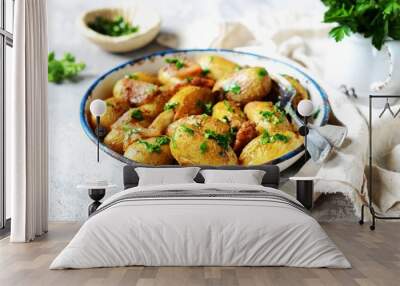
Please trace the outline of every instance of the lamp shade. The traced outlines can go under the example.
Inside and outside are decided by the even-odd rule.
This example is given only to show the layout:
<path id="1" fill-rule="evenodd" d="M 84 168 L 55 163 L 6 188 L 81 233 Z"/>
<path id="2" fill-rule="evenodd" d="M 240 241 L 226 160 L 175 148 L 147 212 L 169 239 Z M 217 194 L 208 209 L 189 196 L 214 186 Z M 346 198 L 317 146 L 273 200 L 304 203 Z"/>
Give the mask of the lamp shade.
<path id="1" fill-rule="evenodd" d="M 314 110 L 314 106 L 312 101 L 310 100 L 301 100 L 298 105 L 297 108 L 298 111 L 300 115 L 301 115 L 304 117 L 308 117 L 312 115 Z"/>
<path id="2" fill-rule="evenodd" d="M 106 110 L 106 104 L 103 100 L 97 99 L 93 101 L 92 101 L 90 105 L 90 111 L 92 114 L 93 115 L 97 117 L 98 116 L 100 116 L 104 114 Z"/>

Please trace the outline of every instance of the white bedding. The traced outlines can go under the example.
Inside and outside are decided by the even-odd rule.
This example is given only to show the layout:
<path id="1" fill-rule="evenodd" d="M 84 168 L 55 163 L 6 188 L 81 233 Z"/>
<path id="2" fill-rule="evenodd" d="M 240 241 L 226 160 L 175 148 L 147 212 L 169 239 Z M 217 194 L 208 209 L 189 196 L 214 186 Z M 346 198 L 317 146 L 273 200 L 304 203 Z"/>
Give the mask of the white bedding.
<path id="1" fill-rule="evenodd" d="M 100 208 L 99 212 L 86 221 L 74 238 L 52 263 L 49 269 L 107 267 L 135 265 L 156 266 L 203 266 L 207 265 L 222 266 L 280 266 L 350 268 L 350 264 L 314 219 L 310 216 L 294 206 L 278 201 L 247 197 L 205 197 L 157 198 L 115 201 L 141 191 L 196 190 L 203 193 L 209 190 L 228 191 L 251 190 L 263 191 L 294 200 L 279 190 L 253 185 L 211 184 L 193 184 L 136 187 L 116 194 L 105 201 Z"/>

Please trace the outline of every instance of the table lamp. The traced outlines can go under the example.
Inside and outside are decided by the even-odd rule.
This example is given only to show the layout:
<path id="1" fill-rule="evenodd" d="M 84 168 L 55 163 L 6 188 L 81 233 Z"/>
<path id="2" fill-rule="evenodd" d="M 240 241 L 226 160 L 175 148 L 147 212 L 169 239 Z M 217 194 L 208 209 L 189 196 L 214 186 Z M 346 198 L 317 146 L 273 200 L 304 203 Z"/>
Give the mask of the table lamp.
<path id="1" fill-rule="evenodd" d="M 310 100 L 301 100 L 298 105 L 297 108 L 298 113 L 303 117 L 303 123 L 304 125 L 299 128 L 299 133 L 304 137 L 305 153 L 305 161 L 307 161 L 307 136 L 309 132 L 309 129 L 307 125 L 308 123 L 308 118 L 313 115 L 314 110 L 314 106 L 312 101 Z"/>
<path id="2" fill-rule="evenodd" d="M 106 111 L 106 105 L 104 101 L 99 99 L 95 99 L 97 100 L 93 100 L 90 105 L 90 111 L 92 115 L 96 117 L 96 127 L 95 131 L 97 139 L 97 162 L 99 162 L 99 141 L 100 136 L 103 136 L 99 133 L 103 130 L 101 130 L 100 122 L 100 118 Z"/>

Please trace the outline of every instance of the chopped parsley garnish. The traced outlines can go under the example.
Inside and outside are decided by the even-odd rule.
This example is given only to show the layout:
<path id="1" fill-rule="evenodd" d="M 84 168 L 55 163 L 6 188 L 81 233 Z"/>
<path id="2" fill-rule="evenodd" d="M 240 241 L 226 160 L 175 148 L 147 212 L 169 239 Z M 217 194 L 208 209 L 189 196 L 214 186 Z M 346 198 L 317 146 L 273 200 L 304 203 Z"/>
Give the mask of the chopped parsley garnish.
<path id="1" fill-rule="evenodd" d="M 169 102 L 171 103 L 166 103 L 164 106 L 164 111 L 169 110 L 175 110 L 175 108 L 180 104 L 177 102 Z"/>
<path id="2" fill-rule="evenodd" d="M 260 68 L 258 71 L 258 76 L 262 78 L 266 76 L 267 74 L 268 76 L 268 73 L 266 69 L 264 68 Z"/>
<path id="3" fill-rule="evenodd" d="M 210 73 L 210 70 L 207 68 L 203 68 L 205 69 L 202 69 L 201 75 L 204 76 L 205 76 Z"/>
<path id="4" fill-rule="evenodd" d="M 184 65 L 184 61 L 177 58 L 167 58 L 166 57 L 165 62 L 171 64 L 175 64 L 176 68 L 179 69 L 183 68 L 185 64 Z"/>
<path id="5" fill-rule="evenodd" d="M 136 127 L 133 127 L 127 124 L 126 124 L 122 126 L 122 129 L 125 134 L 129 137 L 134 134 L 135 134 L 139 133 L 141 129 Z"/>
<path id="6" fill-rule="evenodd" d="M 199 147 L 200 151 L 201 154 L 205 154 L 206 153 L 208 148 L 207 143 L 206 141 L 205 141 L 201 143 Z"/>
<path id="7" fill-rule="evenodd" d="M 157 137 L 155 143 L 151 143 L 147 141 L 143 140 L 139 140 L 138 143 L 143 144 L 148 152 L 151 153 L 155 153 L 153 152 L 160 153 L 161 151 L 161 146 L 169 143 L 170 141 L 169 137 L 165 136 L 160 136 L 162 137 Z"/>
<path id="8" fill-rule="evenodd" d="M 48 82 L 61 83 L 65 80 L 72 80 L 86 67 L 85 63 L 81 62 L 76 62 L 75 57 L 70 53 L 65 53 L 61 59 L 56 59 L 55 52 L 50 52 L 48 55 Z"/>
<path id="9" fill-rule="evenodd" d="M 222 119 L 222 121 L 228 124 L 230 123 L 230 121 L 227 115 L 224 115 Z"/>
<path id="10" fill-rule="evenodd" d="M 289 141 L 290 137 L 279 133 L 277 133 L 273 135 L 271 135 L 265 130 L 262 135 L 260 139 L 261 144 L 266 145 L 264 144 L 273 143 L 280 141 L 286 143 Z"/>
<path id="11" fill-rule="evenodd" d="M 226 100 L 224 100 L 224 104 L 226 108 L 229 112 L 233 113 L 234 111 L 230 103 Z"/>
<path id="12" fill-rule="evenodd" d="M 193 77 L 187 77 L 186 79 L 188 83 L 191 83 L 193 79 Z"/>
<path id="13" fill-rule="evenodd" d="M 192 136 L 194 135 L 194 130 L 185 125 L 181 125 L 180 127 L 182 130 L 183 131 L 188 134 Z"/>
<path id="14" fill-rule="evenodd" d="M 131 117 L 135 119 L 140 121 L 144 119 L 143 116 L 143 115 L 140 109 L 134 109 L 131 114 Z"/>
<path id="15" fill-rule="evenodd" d="M 214 57 L 212 55 L 211 57 L 210 55 L 209 60 L 210 63 L 214 61 Z"/>
<path id="16" fill-rule="evenodd" d="M 106 106 L 113 108 L 115 108 L 115 106 L 111 103 L 108 101 L 106 101 Z"/>
<path id="17" fill-rule="evenodd" d="M 242 67 L 238 65 L 235 67 L 235 71 L 239 71 L 243 68 Z"/>
<path id="18" fill-rule="evenodd" d="M 212 139 L 216 141 L 218 145 L 222 147 L 224 149 L 228 149 L 232 139 L 232 135 L 231 133 L 227 134 L 219 134 L 212 130 L 207 129 L 206 131 L 205 129 L 204 137 L 207 139 Z"/>
<path id="19" fill-rule="evenodd" d="M 240 94 L 241 90 L 241 88 L 238 84 L 234 83 L 230 85 L 229 85 L 225 87 L 224 86 L 224 91 L 227 92 L 231 92 L 237 95 Z"/>
<path id="20" fill-rule="evenodd" d="M 114 37 L 126 35 L 138 32 L 140 26 L 133 26 L 121 16 L 117 16 L 113 19 L 109 19 L 101 16 L 97 16 L 93 22 L 88 23 L 89 28 L 101 34 L 102 34 Z"/>
<path id="21" fill-rule="evenodd" d="M 212 102 L 206 103 L 202 102 L 204 101 L 198 100 L 200 101 L 197 101 L 196 105 L 201 108 L 202 108 L 203 113 L 209 115 L 213 114 L 212 113 Z"/>
<path id="22" fill-rule="evenodd" d="M 125 79 L 126 78 L 137 80 L 139 79 L 138 75 L 134 73 L 129 74 L 125 75 Z"/>
<path id="23" fill-rule="evenodd" d="M 282 110 L 276 105 L 274 105 L 273 110 L 274 111 L 260 111 L 260 114 L 269 122 L 275 125 L 283 123 L 285 118 L 285 112 Z"/>

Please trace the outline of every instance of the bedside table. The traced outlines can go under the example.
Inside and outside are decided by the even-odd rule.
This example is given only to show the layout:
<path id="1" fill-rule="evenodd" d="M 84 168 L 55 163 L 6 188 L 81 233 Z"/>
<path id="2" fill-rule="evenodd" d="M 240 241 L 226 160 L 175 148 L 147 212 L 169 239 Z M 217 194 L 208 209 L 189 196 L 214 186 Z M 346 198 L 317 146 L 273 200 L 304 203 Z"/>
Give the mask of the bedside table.
<path id="1" fill-rule="evenodd" d="M 311 210 L 313 205 L 313 182 L 315 178 L 313 177 L 290 177 L 289 179 L 293 181 L 296 181 L 296 197 L 299 202 L 303 204 L 303 205 L 306 209 Z"/>
<path id="2" fill-rule="evenodd" d="M 105 181 L 97 181 L 93 182 L 90 182 L 86 184 L 78 185 L 77 188 L 80 189 L 86 189 L 88 190 L 88 194 L 89 196 L 94 202 L 88 206 L 88 216 L 91 216 L 92 212 L 93 214 L 101 204 L 100 200 L 104 198 L 107 188 L 111 188 L 116 187 L 116 185 L 110 184 L 109 184 Z"/>

